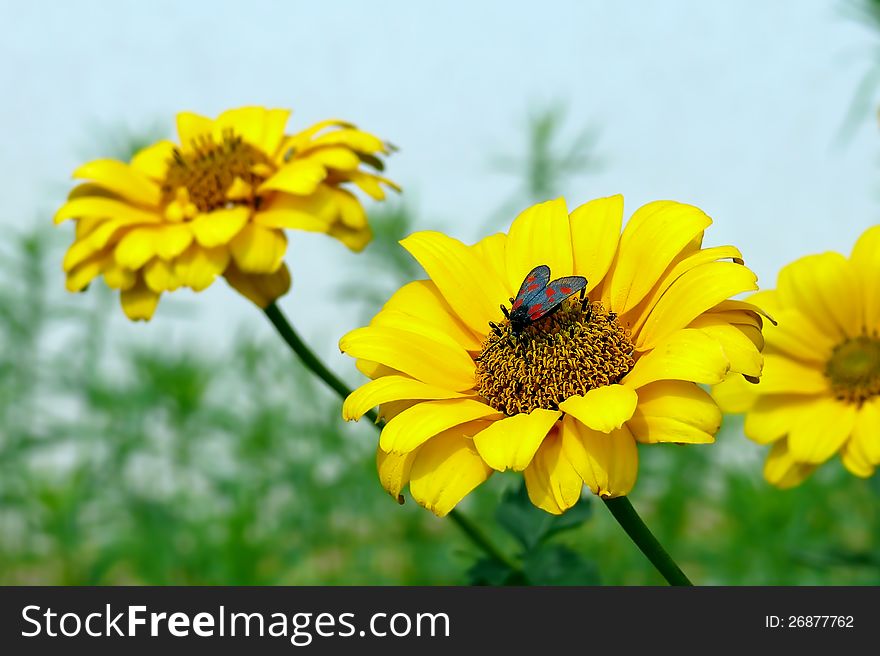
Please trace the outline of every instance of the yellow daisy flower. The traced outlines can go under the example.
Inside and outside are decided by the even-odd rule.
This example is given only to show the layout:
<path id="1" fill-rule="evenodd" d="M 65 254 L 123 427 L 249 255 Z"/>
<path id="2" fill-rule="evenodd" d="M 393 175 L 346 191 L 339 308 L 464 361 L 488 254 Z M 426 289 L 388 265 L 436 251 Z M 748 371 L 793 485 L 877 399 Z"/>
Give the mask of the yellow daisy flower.
<path id="1" fill-rule="evenodd" d="M 133 320 L 151 319 L 161 294 L 184 286 L 202 292 L 221 274 L 237 290 L 263 308 L 287 291 L 291 282 L 283 259 L 287 244 L 285 228 L 327 233 L 357 252 L 372 239 L 366 215 L 350 184 L 378 200 L 384 199 L 383 185 L 398 189 L 393 182 L 362 168 L 363 163 L 379 171 L 383 166 L 379 156 L 389 154 L 389 146 L 376 137 L 340 120 L 323 121 L 291 136 L 284 133 L 290 110 L 245 107 L 226 111 L 214 120 L 187 111 L 177 115 L 178 145 L 164 140 L 138 152 L 128 164 L 110 159 L 93 160 L 77 169 L 72 176 L 87 181 L 74 188 L 54 217 L 57 224 L 72 218 L 76 225 L 75 239 L 62 262 L 69 291 L 82 291 L 100 274 L 111 288 L 119 289 L 124 312 Z"/>
<path id="2" fill-rule="evenodd" d="M 834 252 L 806 256 L 787 265 L 779 272 L 776 289 L 759 292 L 750 299 L 770 313 L 779 325 L 766 327 L 765 372 L 759 385 L 743 386 L 733 379 L 715 387 L 714 394 L 725 412 L 745 412 L 745 434 L 759 444 L 772 444 L 764 469 L 766 480 L 783 489 L 799 485 L 821 464 L 839 452 L 845 467 L 856 476 L 869 477 L 880 462 L 880 225 L 867 230 L 857 241 L 849 258 Z"/>
<path id="3" fill-rule="evenodd" d="M 495 471 L 522 471 L 534 505 L 559 515 L 578 501 L 584 482 L 600 497 L 626 496 L 634 486 L 638 465 L 637 442 L 710 443 L 722 419 L 713 398 L 698 385 L 718 383 L 733 371 L 755 378 L 761 373 L 761 320 L 755 306 L 728 298 L 756 287 L 756 276 L 743 265 L 740 252 L 732 246 L 701 248 L 703 233 L 712 220 L 698 208 L 670 201 L 652 202 L 636 211 L 622 232 L 623 198 L 616 196 L 594 200 L 569 213 L 562 199 L 539 204 L 521 213 L 506 234 L 493 234 L 471 247 L 437 232 L 417 232 L 401 242 L 430 278 L 409 283 L 395 293 L 369 324 L 342 337 L 340 346 L 372 380 L 352 393 L 343 404 L 344 419 L 355 420 L 377 405 L 384 420 L 377 453 L 378 474 L 385 489 L 396 499 L 407 484 L 415 501 L 442 516 Z M 559 310 L 530 324 L 521 336 L 513 336 L 499 304 L 508 303 L 532 268 L 547 264 L 554 279 L 575 274 L 587 278 L 585 301 L 573 295 Z"/>

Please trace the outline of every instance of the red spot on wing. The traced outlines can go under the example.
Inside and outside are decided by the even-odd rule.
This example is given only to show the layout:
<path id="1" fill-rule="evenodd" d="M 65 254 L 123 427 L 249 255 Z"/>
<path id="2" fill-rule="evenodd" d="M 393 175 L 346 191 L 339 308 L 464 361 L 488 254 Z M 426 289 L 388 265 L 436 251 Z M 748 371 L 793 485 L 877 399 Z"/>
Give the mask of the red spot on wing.
<path id="1" fill-rule="evenodd" d="M 545 291 L 546 295 L 550 298 L 551 298 L 555 295 L 556 291 L 552 288 L 548 287 Z"/>
<path id="2" fill-rule="evenodd" d="M 540 317 L 543 313 L 543 306 L 539 304 L 534 304 L 529 309 L 529 317 L 534 320 Z"/>
<path id="3" fill-rule="evenodd" d="M 573 291 L 571 287 L 564 286 L 560 288 L 561 293 L 565 294 L 569 294 Z"/>
<path id="4" fill-rule="evenodd" d="M 533 285 L 528 286 L 526 291 L 531 292 L 537 290 L 539 287 L 539 285 L 535 284 L 531 284 Z"/>
<path id="5" fill-rule="evenodd" d="M 521 297 L 520 299 L 516 299 L 512 305 L 512 308 L 515 309 L 521 306 L 522 302 L 522 301 Z"/>

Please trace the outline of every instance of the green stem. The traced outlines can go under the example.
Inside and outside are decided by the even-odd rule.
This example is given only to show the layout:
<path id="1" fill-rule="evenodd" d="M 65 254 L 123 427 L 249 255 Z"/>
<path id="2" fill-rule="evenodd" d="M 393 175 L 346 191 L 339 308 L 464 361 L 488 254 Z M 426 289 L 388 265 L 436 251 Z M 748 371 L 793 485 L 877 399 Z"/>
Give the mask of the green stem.
<path id="1" fill-rule="evenodd" d="M 265 313 L 282 338 L 302 361 L 304 365 L 320 378 L 344 400 L 351 392 L 345 384 L 319 360 L 298 334 L 275 303 L 272 303 L 265 308 Z M 462 531 L 470 539 L 490 557 L 514 571 L 518 571 L 516 564 L 494 545 L 482 531 L 469 519 L 459 511 L 454 509 L 447 515 Z M 382 426 L 377 423 L 378 417 L 375 411 L 371 410 L 365 414 L 380 431 Z"/>
<path id="2" fill-rule="evenodd" d="M 617 498 L 603 499 L 610 512 L 636 545 L 666 580 L 671 586 L 692 586 L 691 582 L 657 540 L 642 520 L 626 496 L 616 497 Z"/>

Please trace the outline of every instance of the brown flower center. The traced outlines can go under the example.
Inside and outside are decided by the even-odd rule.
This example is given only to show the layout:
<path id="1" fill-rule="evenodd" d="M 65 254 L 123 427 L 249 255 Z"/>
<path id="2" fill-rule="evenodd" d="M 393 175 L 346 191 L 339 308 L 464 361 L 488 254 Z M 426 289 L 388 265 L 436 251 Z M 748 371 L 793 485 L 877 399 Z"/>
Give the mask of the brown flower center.
<path id="1" fill-rule="evenodd" d="M 254 189 L 268 177 L 274 166 L 269 158 L 262 152 L 244 141 L 231 131 L 225 132 L 219 144 L 210 136 L 205 136 L 193 143 L 193 148 L 185 153 L 175 149 L 162 186 L 162 204 L 167 204 L 178 198 L 178 189 L 186 189 L 189 201 L 202 213 L 229 206 L 232 202 L 228 191 L 237 180 Z"/>
<path id="2" fill-rule="evenodd" d="M 583 395 L 589 390 L 619 382 L 634 366 L 633 346 L 628 333 L 619 323 L 614 313 L 608 313 L 600 302 L 587 303 L 583 310 L 581 300 L 571 299 L 556 312 L 529 325 L 519 337 L 513 337 L 507 323 L 500 324 L 502 335 L 490 334 L 476 362 L 476 389 L 492 407 L 510 416 L 530 412 L 536 408 L 557 409 L 559 403 L 574 395 Z"/>
<path id="3" fill-rule="evenodd" d="M 825 376 L 829 379 L 832 390 L 839 399 L 858 404 L 880 394 L 880 338 L 863 336 L 848 339 L 835 347 L 825 369 Z"/>

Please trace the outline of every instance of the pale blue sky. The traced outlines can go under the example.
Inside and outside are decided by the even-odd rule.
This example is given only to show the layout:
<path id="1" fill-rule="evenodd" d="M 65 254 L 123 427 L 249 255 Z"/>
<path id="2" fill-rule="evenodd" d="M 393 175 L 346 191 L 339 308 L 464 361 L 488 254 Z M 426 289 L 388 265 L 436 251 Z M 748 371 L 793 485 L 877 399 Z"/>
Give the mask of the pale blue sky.
<path id="1" fill-rule="evenodd" d="M 861 230 L 878 221 L 877 173 L 878 131 L 873 115 L 866 114 L 850 142 L 842 146 L 835 138 L 861 77 L 877 58 L 878 35 L 841 16 L 842 1 L 716 2 L 376 2 L 13 2 L 1 0 L 0 79 L 4 90 L 0 118 L 5 129 L 0 156 L 0 224 L 20 225 L 49 218 L 82 154 L 100 154 L 90 142 L 96 126 L 123 124 L 136 128 L 160 120 L 170 128 L 175 111 L 190 109 L 211 115 L 241 103 L 293 107 L 292 130 L 330 115 L 349 119 L 402 147 L 389 163 L 388 174 L 403 184 L 426 229 L 440 227 L 468 241 L 480 236 L 477 229 L 511 195 L 511 180 L 491 171 L 489 160 L 496 151 L 516 152 L 522 143 L 524 118 L 530 108 L 556 99 L 568 103 L 570 133 L 585 124 L 598 126 L 604 169 L 569 182 L 565 192 L 570 208 L 600 194 L 624 193 L 628 213 L 647 200 L 666 198 L 697 204 L 716 220 L 705 241 L 738 245 L 764 286 L 772 286 L 779 266 L 801 254 L 829 249 L 848 251 Z M 353 326 L 353 313 L 330 294 L 343 280 L 357 285 L 356 260 L 335 242 L 317 235 L 293 236 L 288 261 L 299 284 L 281 304 L 292 316 L 303 316 L 302 329 L 340 369 L 351 368 L 333 350 L 338 334 Z M 252 314 L 250 307 L 220 283 L 200 297 L 201 314 L 183 321 L 160 306 L 155 321 L 127 333 L 130 339 L 191 339 L 204 330 L 219 338 Z"/>

